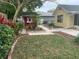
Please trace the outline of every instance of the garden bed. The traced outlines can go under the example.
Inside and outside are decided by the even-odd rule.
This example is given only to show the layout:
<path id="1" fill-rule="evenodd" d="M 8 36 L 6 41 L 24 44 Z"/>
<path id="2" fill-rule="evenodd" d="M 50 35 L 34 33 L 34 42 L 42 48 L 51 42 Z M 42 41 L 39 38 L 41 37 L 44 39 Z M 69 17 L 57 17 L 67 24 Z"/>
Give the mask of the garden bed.
<path id="1" fill-rule="evenodd" d="M 72 39 L 76 38 L 75 37 L 66 33 L 62 32 L 58 31 L 60 32 L 53 32 L 60 36 L 66 37 Z"/>

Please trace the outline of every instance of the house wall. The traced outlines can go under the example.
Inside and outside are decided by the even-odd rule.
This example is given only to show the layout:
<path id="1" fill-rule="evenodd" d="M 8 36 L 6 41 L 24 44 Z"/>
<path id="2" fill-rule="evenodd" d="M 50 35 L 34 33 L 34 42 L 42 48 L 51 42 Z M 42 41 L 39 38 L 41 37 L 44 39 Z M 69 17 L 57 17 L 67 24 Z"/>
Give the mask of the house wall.
<path id="1" fill-rule="evenodd" d="M 56 27 L 57 26 L 67 28 L 73 27 L 74 25 L 74 15 L 67 13 L 67 11 L 62 8 L 62 9 L 57 8 L 54 13 L 55 17 L 54 23 Z M 63 22 L 61 23 L 57 22 L 57 16 L 59 15 L 63 15 Z"/>

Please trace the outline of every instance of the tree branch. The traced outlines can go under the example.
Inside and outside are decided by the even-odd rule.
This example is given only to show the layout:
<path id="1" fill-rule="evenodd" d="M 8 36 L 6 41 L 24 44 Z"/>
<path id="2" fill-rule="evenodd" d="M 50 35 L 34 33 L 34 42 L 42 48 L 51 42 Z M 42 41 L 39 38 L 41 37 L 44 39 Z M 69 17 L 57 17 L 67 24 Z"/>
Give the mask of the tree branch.
<path id="1" fill-rule="evenodd" d="M 1 0 L 0 1 L 0 2 L 5 3 L 9 3 L 9 2 Z"/>
<path id="2" fill-rule="evenodd" d="M 16 22 L 17 16 L 19 12 L 23 5 L 23 2 L 21 3 L 20 4 L 16 9 L 16 10 L 15 14 L 13 18 L 13 22 L 17 23 Z"/>
<path id="3" fill-rule="evenodd" d="M 20 3 L 20 2 L 21 1 L 17 0 L 18 4 L 19 7 Z"/>

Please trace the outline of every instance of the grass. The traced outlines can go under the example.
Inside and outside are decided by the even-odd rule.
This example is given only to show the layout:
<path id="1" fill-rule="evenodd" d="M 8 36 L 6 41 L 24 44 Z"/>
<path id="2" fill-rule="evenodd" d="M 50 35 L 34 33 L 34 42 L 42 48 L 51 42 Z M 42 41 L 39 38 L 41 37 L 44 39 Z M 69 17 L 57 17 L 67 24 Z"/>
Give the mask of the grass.
<path id="1" fill-rule="evenodd" d="M 12 55 L 12 59 L 79 59 L 79 49 L 74 42 L 74 40 L 70 39 L 55 35 L 51 36 L 53 35 L 48 35 L 50 36 L 26 36 L 20 39 L 17 44 Z"/>

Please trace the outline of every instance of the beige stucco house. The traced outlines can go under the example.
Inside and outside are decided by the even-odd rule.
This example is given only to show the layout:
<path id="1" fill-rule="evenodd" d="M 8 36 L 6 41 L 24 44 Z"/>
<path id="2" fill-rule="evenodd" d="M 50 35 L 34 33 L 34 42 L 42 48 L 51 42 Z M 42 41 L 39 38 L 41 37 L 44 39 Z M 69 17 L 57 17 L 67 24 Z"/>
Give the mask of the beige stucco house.
<path id="1" fill-rule="evenodd" d="M 57 26 L 67 28 L 76 27 L 74 26 L 79 26 L 79 6 L 77 5 L 58 5 L 55 11 L 54 12 L 55 20 L 54 21 L 54 25 Z"/>

